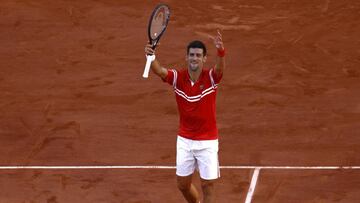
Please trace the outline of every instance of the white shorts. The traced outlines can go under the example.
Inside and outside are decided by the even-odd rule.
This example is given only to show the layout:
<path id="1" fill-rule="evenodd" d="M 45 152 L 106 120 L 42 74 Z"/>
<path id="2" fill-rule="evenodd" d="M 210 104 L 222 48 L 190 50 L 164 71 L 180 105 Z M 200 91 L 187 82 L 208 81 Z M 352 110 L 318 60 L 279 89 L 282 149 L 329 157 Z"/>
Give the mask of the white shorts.
<path id="1" fill-rule="evenodd" d="M 202 141 L 186 139 L 186 138 L 179 136 L 177 138 L 177 145 L 176 168 L 176 174 L 179 176 L 188 176 L 194 173 L 195 168 L 199 170 L 200 177 L 205 180 L 211 180 L 216 179 L 220 177 L 220 173 L 218 155 L 218 140 L 206 140 Z"/>

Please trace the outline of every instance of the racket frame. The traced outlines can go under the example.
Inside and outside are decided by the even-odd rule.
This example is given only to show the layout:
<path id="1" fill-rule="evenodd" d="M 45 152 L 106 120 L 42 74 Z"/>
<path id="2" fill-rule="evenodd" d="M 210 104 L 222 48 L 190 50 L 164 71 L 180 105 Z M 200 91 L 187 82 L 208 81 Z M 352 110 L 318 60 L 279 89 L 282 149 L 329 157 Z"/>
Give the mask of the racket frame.
<path id="1" fill-rule="evenodd" d="M 169 21 L 170 15 L 170 9 L 168 5 L 166 4 L 160 3 L 162 4 L 158 4 L 154 9 L 149 19 L 148 28 L 148 34 L 149 42 L 152 46 L 153 49 L 155 49 L 161 37 L 165 31 L 167 27 Z M 151 36 L 151 27 L 153 19 L 159 8 L 160 9 L 162 7 L 166 7 L 166 11 L 168 12 L 168 15 L 165 16 L 166 20 L 165 21 L 165 26 L 164 28 L 154 40 Z"/>
<path id="2" fill-rule="evenodd" d="M 154 9 L 149 19 L 148 28 L 148 32 L 149 44 L 152 45 L 152 49 L 155 49 L 161 37 L 165 31 L 167 27 L 169 21 L 170 15 L 170 9 L 168 5 L 164 4 L 158 4 Z M 168 12 L 168 15 L 165 16 L 166 20 L 165 21 L 165 26 L 163 30 L 158 35 L 154 40 L 151 36 L 151 28 L 152 22 L 154 17 L 157 12 L 161 7 L 166 7 L 165 10 L 166 8 L 165 12 Z M 155 60 L 155 55 L 147 55 L 146 58 L 146 63 L 143 74 L 143 78 L 148 78 L 150 70 L 151 63 Z"/>

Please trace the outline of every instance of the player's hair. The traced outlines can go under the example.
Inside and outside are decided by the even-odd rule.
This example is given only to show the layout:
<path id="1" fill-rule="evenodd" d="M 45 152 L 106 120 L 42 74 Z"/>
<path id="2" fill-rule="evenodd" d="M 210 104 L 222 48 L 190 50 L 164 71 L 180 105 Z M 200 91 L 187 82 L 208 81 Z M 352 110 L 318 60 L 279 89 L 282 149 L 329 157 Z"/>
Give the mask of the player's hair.
<path id="1" fill-rule="evenodd" d="M 189 54 L 189 49 L 192 48 L 199 48 L 203 49 L 203 55 L 206 56 L 207 50 L 206 52 L 206 47 L 204 43 L 198 40 L 193 40 L 195 41 L 190 42 L 187 47 L 187 54 Z"/>

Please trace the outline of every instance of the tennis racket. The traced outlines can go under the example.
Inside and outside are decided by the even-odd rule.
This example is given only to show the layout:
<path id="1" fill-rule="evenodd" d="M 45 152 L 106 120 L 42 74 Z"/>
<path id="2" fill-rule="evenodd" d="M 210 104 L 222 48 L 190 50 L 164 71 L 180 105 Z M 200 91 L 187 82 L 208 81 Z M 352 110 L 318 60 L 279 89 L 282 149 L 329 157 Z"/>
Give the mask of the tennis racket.
<path id="1" fill-rule="evenodd" d="M 169 7 L 165 4 L 158 4 L 153 11 L 149 20 L 148 28 L 148 32 L 149 42 L 152 46 L 153 49 L 155 49 L 161 37 L 165 31 L 168 24 L 169 19 L 170 15 L 170 11 Z M 144 78 L 148 78 L 150 67 L 152 61 L 155 60 L 155 55 L 147 55 L 146 57 L 147 59 L 143 75 Z"/>

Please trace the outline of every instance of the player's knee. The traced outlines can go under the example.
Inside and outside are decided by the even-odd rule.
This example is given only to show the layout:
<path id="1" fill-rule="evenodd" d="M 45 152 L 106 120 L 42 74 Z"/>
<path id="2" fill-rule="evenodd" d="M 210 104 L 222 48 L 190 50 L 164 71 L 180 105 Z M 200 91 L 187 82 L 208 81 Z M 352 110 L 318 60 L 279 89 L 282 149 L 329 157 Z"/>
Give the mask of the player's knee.
<path id="1" fill-rule="evenodd" d="M 191 187 L 191 184 L 178 183 L 177 186 L 180 191 L 189 191 Z"/>
<path id="2" fill-rule="evenodd" d="M 177 186 L 180 191 L 189 191 L 191 187 L 191 182 L 185 179 L 178 178 L 177 182 Z"/>
<path id="3" fill-rule="evenodd" d="M 201 186 L 204 192 L 208 191 L 209 192 L 213 191 L 215 186 L 215 181 L 213 180 L 202 180 L 201 182 Z"/>

